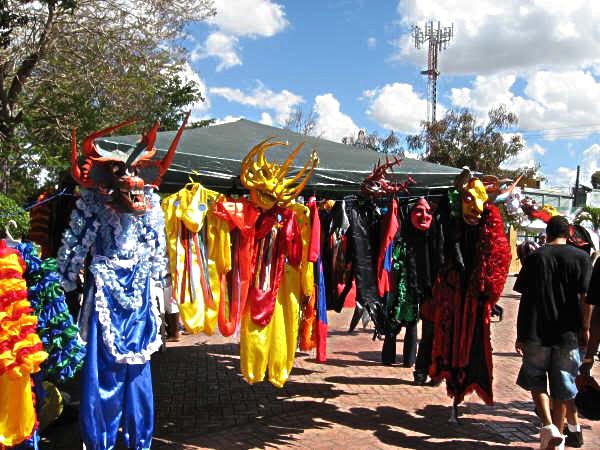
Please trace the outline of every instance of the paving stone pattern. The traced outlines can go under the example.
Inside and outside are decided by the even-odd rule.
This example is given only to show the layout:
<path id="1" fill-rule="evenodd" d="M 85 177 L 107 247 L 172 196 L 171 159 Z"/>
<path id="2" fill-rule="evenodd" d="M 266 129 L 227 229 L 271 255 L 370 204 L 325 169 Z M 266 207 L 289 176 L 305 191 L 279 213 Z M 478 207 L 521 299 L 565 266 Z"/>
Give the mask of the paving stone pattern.
<path id="1" fill-rule="evenodd" d="M 445 385 L 417 387 L 412 385 L 412 370 L 401 366 L 402 334 L 398 338 L 398 365 L 382 366 L 379 361 L 382 342 L 372 340 L 372 329 L 361 329 L 351 334 L 346 332 L 352 310 L 329 314 L 330 326 L 327 364 L 315 363 L 314 354 L 299 352 L 290 379 L 283 389 L 277 389 L 267 382 L 250 386 L 241 377 L 239 367 L 239 347 L 236 340 L 215 336 L 184 336 L 181 341 L 156 354 L 152 361 L 156 415 L 153 449 L 236 449 L 259 448 L 354 449 L 433 449 L 437 450 L 518 448 L 529 449 L 539 448 L 538 423 L 529 394 L 514 384 L 521 360 L 514 351 L 515 325 L 518 298 L 510 288 L 513 279 L 509 278 L 501 303 L 505 309 L 503 322 L 492 322 L 492 339 L 494 351 L 494 406 L 485 406 L 473 393 L 460 407 L 459 424 L 449 423 L 452 400 L 446 396 Z M 77 422 L 70 425 L 54 428 L 43 438 L 42 449 L 81 449 Z M 586 449 L 600 449 L 600 423 L 582 419 Z M 595 376 L 600 379 L 600 370 L 595 366 Z"/>

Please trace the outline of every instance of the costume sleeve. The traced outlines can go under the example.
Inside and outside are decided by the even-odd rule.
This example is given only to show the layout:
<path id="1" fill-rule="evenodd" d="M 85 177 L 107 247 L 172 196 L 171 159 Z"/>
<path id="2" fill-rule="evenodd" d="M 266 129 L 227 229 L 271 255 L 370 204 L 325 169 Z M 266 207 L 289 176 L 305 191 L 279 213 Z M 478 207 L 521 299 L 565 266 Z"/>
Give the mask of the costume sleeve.
<path id="1" fill-rule="evenodd" d="M 308 261 L 315 263 L 320 255 L 321 244 L 320 240 L 321 230 L 320 216 L 318 211 L 315 197 L 311 197 L 308 204 L 310 211 L 311 227 L 311 231 L 310 244 L 308 256 Z"/>
<path id="2" fill-rule="evenodd" d="M 76 203 L 76 208 L 72 211 L 69 225 L 63 234 L 62 243 L 58 253 L 58 271 L 62 278 L 61 283 L 65 291 L 71 291 L 76 289 L 79 274 L 85 263 L 86 257 L 95 239 L 100 223 L 97 218 L 97 206 L 94 202 L 94 194 L 88 191 L 82 190 L 81 197 Z"/>
<path id="3" fill-rule="evenodd" d="M 302 239 L 300 229 L 294 213 L 293 211 L 289 210 L 291 214 L 290 219 L 286 225 L 285 235 L 287 248 L 286 254 L 289 264 L 297 268 L 300 266 L 302 259 Z"/>

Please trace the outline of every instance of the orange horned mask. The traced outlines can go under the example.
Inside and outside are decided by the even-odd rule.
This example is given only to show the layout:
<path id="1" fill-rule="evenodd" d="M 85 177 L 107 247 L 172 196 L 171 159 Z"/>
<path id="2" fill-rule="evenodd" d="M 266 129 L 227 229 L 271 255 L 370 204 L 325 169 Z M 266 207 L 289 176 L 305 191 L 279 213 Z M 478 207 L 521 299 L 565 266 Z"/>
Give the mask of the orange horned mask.
<path id="1" fill-rule="evenodd" d="M 280 146 L 287 146 L 287 143 L 270 140 L 274 138 L 267 138 L 253 147 L 242 162 L 241 167 L 240 179 L 242 183 L 250 192 L 250 200 L 262 209 L 269 209 L 277 204 L 283 206 L 289 203 L 300 194 L 305 187 L 319 161 L 316 151 L 312 151 L 308 160 L 302 169 L 292 178 L 285 178 L 292 162 L 303 146 L 304 142 L 300 143 L 292 152 L 283 164 L 268 161 L 265 156 L 266 151 L 273 147 Z"/>

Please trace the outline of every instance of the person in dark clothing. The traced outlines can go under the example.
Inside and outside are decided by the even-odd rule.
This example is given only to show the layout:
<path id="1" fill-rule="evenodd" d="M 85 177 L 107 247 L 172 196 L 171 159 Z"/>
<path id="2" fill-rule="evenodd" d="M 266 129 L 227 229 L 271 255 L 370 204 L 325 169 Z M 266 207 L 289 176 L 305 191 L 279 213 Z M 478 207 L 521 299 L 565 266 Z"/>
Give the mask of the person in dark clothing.
<path id="1" fill-rule="evenodd" d="M 577 391 L 575 381 L 580 363 L 579 346 L 584 341 L 589 329 L 590 308 L 585 302 L 591 271 L 590 256 L 583 251 L 567 244 L 569 233 L 569 222 L 564 216 L 554 216 L 548 222 L 546 232 L 548 243 L 528 256 L 515 283 L 514 290 L 522 294 L 517 319 L 517 337 L 514 349 L 523 357 L 522 366 L 518 375 L 517 384 L 530 392 L 543 425 L 540 432 L 541 449 L 563 448 L 564 440 L 562 432 L 566 413 L 569 429 L 574 431 L 583 445 L 583 441 L 574 402 Z M 549 406 L 552 398 L 552 412 Z"/>

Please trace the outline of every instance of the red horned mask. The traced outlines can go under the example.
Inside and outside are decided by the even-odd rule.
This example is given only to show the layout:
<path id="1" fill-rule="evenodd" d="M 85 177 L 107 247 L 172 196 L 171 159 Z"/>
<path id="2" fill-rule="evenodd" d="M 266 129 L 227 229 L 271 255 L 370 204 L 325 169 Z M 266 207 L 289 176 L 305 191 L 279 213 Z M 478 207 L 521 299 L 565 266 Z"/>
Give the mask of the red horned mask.
<path id="1" fill-rule="evenodd" d="M 115 146 L 108 148 L 110 144 L 95 142 L 100 138 L 108 135 L 135 121 L 129 120 L 93 133 L 82 140 L 81 147 L 81 155 L 78 151 L 76 141 L 76 130 L 72 129 L 71 152 L 72 175 L 75 181 L 84 188 L 97 189 L 102 193 L 109 196 L 108 204 L 116 210 L 136 214 L 144 214 L 148 208 L 144 191 L 145 186 L 158 187 L 172 160 L 177 146 L 189 117 L 188 113 L 173 140 L 163 160 L 152 159 L 156 152 L 154 146 L 159 125 L 158 121 L 148 132 L 143 134 L 141 139 L 133 148 L 128 147 L 126 151 L 121 151 Z"/>
<path id="2" fill-rule="evenodd" d="M 390 180 L 388 170 L 395 165 L 400 165 L 402 159 L 395 157 L 392 161 L 386 155 L 386 162 L 381 164 L 380 160 L 374 167 L 373 172 L 362 181 L 361 190 L 367 197 L 382 197 L 400 192 L 408 193 L 408 186 L 416 184 L 415 180 L 409 176 L 405 182 L 401 183 Z"/>

